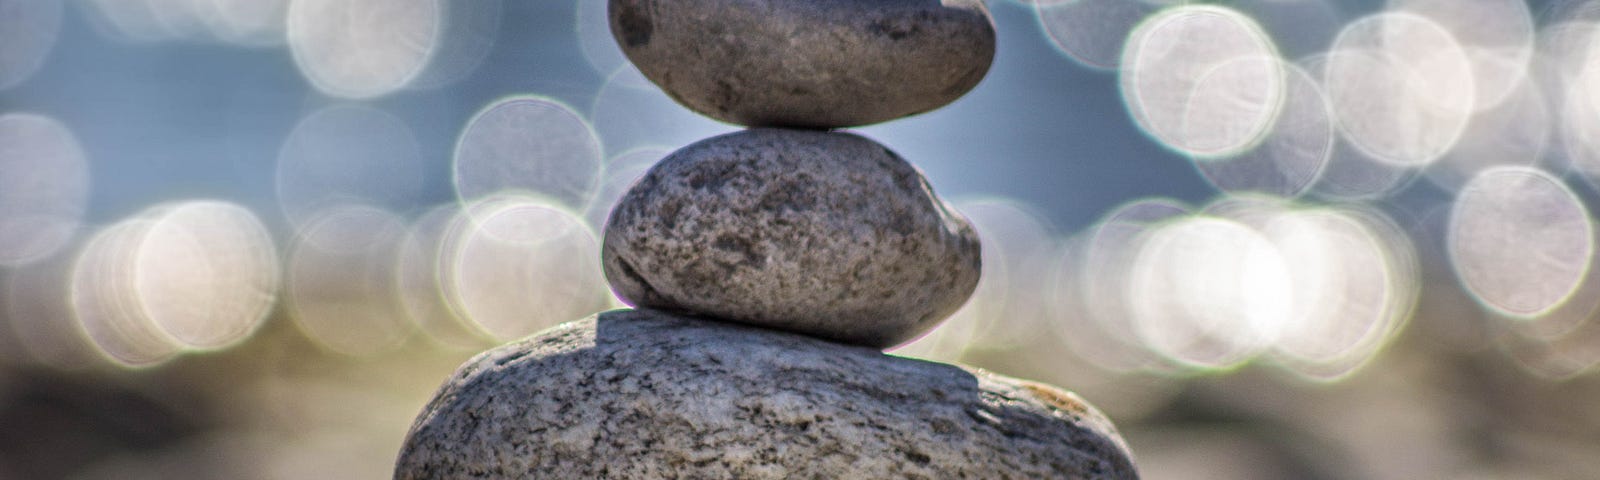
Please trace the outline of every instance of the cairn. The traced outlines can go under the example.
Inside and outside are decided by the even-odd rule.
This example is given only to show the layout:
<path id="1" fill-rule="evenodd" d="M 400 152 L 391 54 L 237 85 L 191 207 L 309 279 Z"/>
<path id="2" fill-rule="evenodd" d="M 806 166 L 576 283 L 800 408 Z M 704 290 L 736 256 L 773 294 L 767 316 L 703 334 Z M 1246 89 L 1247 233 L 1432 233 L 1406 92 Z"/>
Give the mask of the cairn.
<path id="1" fill-rule="evenodd" d="M 880 351 L 925 334 L 962 305 L 975 289 L 980 273 L 980 240 L 969 223 L 935 195 L 919 170 L 883 145 L 836 129 L 891 120 L 945 106 L 978 84 L 993 61 L 995 38 L 992 21 L 981 0 L 608 0 L 612 32 L 631 62 L 672 97 L 702 115 L 752 128 L 696 142 L 669 155 L 644 175 L 613 209 L 603 235 L 602 265 L 614 291 L 638 310 L 616 310 L 571 322 L 476 356 L 449 378 L 412 427 L 398 461 L 395 478 L 1137 478 L 1128 449 L 1107 418 L 1068 391 L 970 368 L 885 355 Z"/>

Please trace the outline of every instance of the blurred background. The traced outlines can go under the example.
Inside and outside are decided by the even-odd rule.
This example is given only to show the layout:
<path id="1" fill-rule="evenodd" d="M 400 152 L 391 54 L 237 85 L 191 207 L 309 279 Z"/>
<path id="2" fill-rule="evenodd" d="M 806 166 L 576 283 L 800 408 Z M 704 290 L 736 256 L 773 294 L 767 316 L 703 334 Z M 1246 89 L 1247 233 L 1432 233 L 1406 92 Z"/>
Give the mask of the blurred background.
<path id="1" fill-rule="evenodd" d="M 892 353 L 968 364 L 1070 388 L 1107 412 L 1127 436 L 1147 479 L 1600 479 L 1600 274 L 1593 270 L 1600 150 L 1600 2 L 1585 0 L 1247 0 L 1207 2 L 1124 0 L 989 0 L 1000 40 L 993 71 L 970 95 L 935 112 L 857 130 L 921 166 L 938 192 L 974 221 L 984 239 L 984 279 L 969 304 L 936 331 Z M 681 109 L 627 64 L 608 33 L 602 0 L 0 0 L 0 479 L 283 478 L 387 478 L 408 425 L 446 375 L 477 351 L 618 305 L 600 274 L 597 233 L 612 202 L 652 163 L 683 144 L 736 129 Z"/>

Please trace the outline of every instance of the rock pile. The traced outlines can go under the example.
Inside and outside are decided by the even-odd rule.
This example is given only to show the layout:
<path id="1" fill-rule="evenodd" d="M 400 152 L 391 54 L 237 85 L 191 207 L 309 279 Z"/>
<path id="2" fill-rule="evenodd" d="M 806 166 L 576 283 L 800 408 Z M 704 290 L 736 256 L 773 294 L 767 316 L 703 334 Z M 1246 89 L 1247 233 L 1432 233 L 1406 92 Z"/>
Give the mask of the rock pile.
<path id="1" fill-rule="evenodd" d="M 919 171 L 886 147 L 858 135 L 824 130 L 884 121 L 937 108 L 959 97 L 982 79 L 994 54 L 994 31 L 986 9 L 978 0 L 609 0 L 612 30 L 629 59 L 676 100 L 705 115 L 755 128 L 689 144 L 655 165 L 615 206 L 605 229 L 602 262 L 614 292 L 641 310 L 617 310 L 560 326 L 477 356 L 457 371 L 415 421 L 398 461 L 396 478 L 1137 478 L 1129 452 L 1109 420 L 1070 392 L 977 370 L 885 355 L 880 350 L 922 335 L 967 301 L 980 273 L 979 238 L 966 220 L 936 197 Z"/>

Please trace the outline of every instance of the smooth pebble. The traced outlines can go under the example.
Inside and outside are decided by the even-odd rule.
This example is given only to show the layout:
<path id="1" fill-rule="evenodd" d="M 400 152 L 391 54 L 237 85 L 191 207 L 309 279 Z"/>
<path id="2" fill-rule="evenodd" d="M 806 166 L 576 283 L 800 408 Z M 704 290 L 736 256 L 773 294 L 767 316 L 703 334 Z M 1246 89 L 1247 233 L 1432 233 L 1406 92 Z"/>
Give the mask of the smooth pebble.
<path id="1" fill-rule="evenodd" d="M 990 14 L 981 0 L 628 0 L 609 0 L 610 29 L 622 50 L 638 69 L 675 99 L 695 111 L 724 122 L 750 126 L 834 128 L 872 124 L 933 110 L 952 102 L 976 86 L 989 70 L 995 53 L 996 36 Z"/>
<path id="2" fill-rule="evenodd" d="M 614 292 L 632 305 L 682 312 L 879 348 L 896 345 L 925 332 L 959 308 L 974 290 L 980 274 L 980 241 L 967 220 L 936 197 L 919 170 L 874 141 L 853 134 L 779 129 L 753 129 L 707 139 L 674 152 L 647 172 L 613 209 L 604 232 L 603 267 Z"/>

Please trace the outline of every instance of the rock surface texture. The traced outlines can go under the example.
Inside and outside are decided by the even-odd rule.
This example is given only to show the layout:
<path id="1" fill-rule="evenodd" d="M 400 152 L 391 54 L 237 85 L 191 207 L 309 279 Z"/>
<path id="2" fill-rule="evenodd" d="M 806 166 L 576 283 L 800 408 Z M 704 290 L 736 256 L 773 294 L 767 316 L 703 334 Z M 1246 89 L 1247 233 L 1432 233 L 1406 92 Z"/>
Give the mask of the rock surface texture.
<path id="1" fill-rule="evenodd" d="M 398 459 L 395 478 L 994 479 L 1137 479 L 1130 452 L 1107 418 L 1068 391 L 973 369 L 892 356 L 879 352 L 930 330 L 968 300 L 980 277 L 981 247 L 973 226 L 939 199 L 917 169 L 884 146 L 863 137 L 823 129 L 870 124 L 931 110 L 957 99 L 983 78 L 994 56 L 995 36 L 986 6 L 979 0 L 608 0 L 614 36 L 639 69 L 685 106 L 724 121 L 759 127 L 697 142 L 670 155 L 648 171 L 613 208 L 604 231 L 601 260 L 612 289 L 629 303 L 650 309 L 607 311 L 480 354 L 454 373 L 414 422 Z"/>
<path id="2" fill-rule="evenodd" d="M 958 367 L 884 355 L 871 349 L 834 344 L 802 336 L 646 311 L 618 310 L 564 325 L 477 356 L 456 372 L 414 424 L 403 447 L 396 479 L 475 478 L 654 478 L 751 479 L 816 478 L 1136 479 L 1129 451 L 1106 418 L 1073 395 L 1047 386 Z"/>
<path id="3" fill-rule="evenodd" d="M 612 33 L 628 58 L 649 78 L 682 104 L 712 118 L 741 125 L 816 128 L 834 128 L 872 124 L 932 110 L 952 102 L 977 85 L 986 74 L 995 54 L 995 31 L 988 11 L 982 0 L 608 0 Z"/>
<path id="4" fill-rule="evenodd" d="M 889 347 L 923 334 L 961 306 L 975 288 L 981 271 L 979 238 L 966 220 L 938 199 L 918 170 L 882 145 L 852 134 L 797 130 L 753 129 L 704 140 L 673 153 L 649 171 L 614 208 L 604 233 L 602 256 L 605 273 L 616 294 L 636 306 L 684 312 L 879 348 Z"/>

